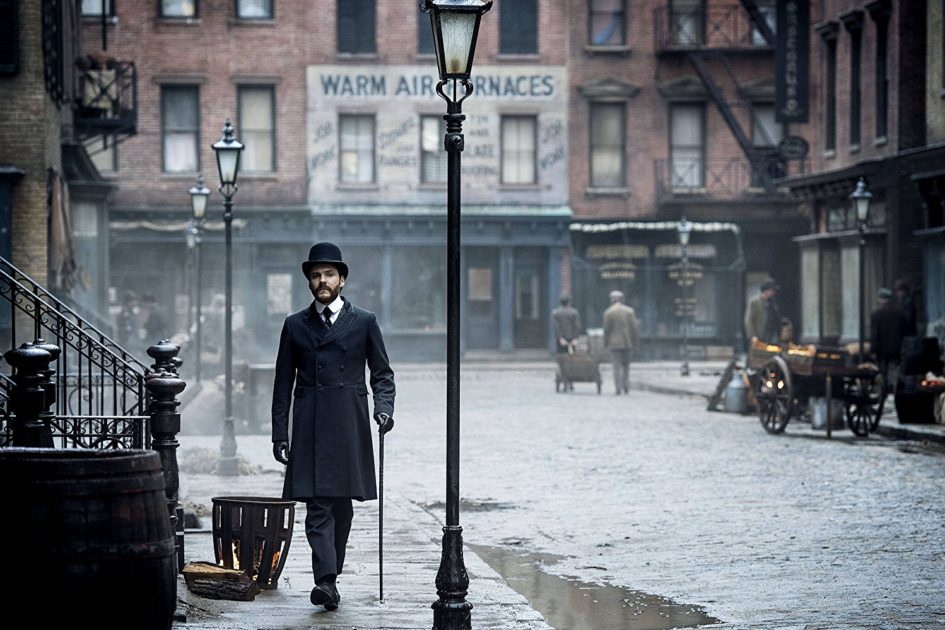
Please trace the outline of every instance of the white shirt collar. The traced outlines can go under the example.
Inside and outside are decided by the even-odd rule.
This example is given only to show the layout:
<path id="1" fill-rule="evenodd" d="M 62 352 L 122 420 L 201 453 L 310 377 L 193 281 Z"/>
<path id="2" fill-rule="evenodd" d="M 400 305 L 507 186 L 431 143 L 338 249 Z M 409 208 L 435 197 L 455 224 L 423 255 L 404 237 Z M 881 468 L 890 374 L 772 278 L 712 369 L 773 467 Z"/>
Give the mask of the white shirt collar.
<path id="1" fill-rule="evenodd" d="M 344 304 L 343 298 L 339 295 L 333 302 L 328 305 L 332 312 L 332 323 L 336 320 L 338 315 Z M 315 303 L 317 313 L 321 316 L 326 307 L 327 306 L 316 300 Z"/>

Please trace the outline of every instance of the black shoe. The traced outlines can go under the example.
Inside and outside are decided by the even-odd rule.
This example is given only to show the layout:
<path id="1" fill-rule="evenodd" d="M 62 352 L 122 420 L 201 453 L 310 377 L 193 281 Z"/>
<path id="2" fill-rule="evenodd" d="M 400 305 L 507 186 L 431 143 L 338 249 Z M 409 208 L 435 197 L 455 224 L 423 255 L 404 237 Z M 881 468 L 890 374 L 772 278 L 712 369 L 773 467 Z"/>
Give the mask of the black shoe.
<path id="1" fill-rule="evenodd" d="M 336 610 L 340 602 L 340 596 L 333 581 L 325 580 L 320 580 L 311 591 L 310 598 L 311 603 L 316 606 L 323 605 L 326 611 Z"/>

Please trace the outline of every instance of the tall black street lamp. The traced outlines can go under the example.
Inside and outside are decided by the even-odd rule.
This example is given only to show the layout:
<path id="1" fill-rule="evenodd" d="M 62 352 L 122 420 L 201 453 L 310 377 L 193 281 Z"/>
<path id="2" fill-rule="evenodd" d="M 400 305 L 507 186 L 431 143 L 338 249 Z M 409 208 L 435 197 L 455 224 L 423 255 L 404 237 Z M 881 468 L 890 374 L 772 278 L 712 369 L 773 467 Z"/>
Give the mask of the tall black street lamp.
<path id="1" fill-rule="evenodd" d="M 690 308 L 688 298 L 688 288 L 690 281 L 688 251 L 688 246 L 692 229 L 692 225 L 683 215 L 677 225 L 677 231 L 681 252 L 681 280 L 680 285 L 682 289 L 683 335 L 682 360 L 680 371 L 681 376 L 690 376 L 688 357 L 688 333 L 690 322 Z"/>
<path id="2" fill-rule="evenodd" d="M 220 180 L 219 190 L 224 197 L 225 253 L 225 316 L 224 329 L 225 341 L 224 345 L 225 379 L 225 411 L 221 444 L 219 474 L 224 475 L 238 475 L 236 455 L 237 447 L 235 436 L 232 409 L 232 236 L 231 232 L 232 220 L 232 199 L 236 192 L 240 155 L 244 145 L 234 138 L 232 123 L 227 117 L 223 130 L 223 137 L 211 146 L 215 150 Z"/>
<path id="3" fill-rule="evenodd" d="M 201 297 L 202 293 L 201 256 L 202 227 L 208 199 L 210 192 L 206 186 L 202 173 L 198 178 L 195 186 L 188 191 L 191 199 L 192 219 L 190 226 L 190 234 L 188 238 L 193 240 L 195 271 L 196 298 L 195 303 L 196 323 L 195 346 L 195 379 L 198 385 L 201 381 L 202 369 L 201 362 L 202 338 Z"/>
<path id="4" fill-rule="evenodd" d="M 864 178 L 860 177 L 853 192 L 849 196 L 854 206 L 859 234 L 858 254 L 859 274 L 859 288 L 858 297 L 859 303 L 857 311 L 859 322 L 859 362 L 864 361 L 865 313 L 864 305 L 865 265 L 865 240 L 867 228 L 867 223 L 872 195 L 867 189 Z"/>
<path id="5" fill-rule="evenodd" d="M 459 523 L 460 403 L 460 293 L 461 263 L 460 235 L 461 231 L 461 153 L 464 147 L 462 102 L 472 94 L 473 88 L 470 78 L 481 16 L 493 6 L 491 0 L 425 0 L 421 9 L 430 15 L 439 77 L 436 91 L 447 103 L 445 146 L 448 156 L 447 200 L 448 221 L 447 230 L 447 443 L 446 466 L 446 524 L 443 530 L 442 555 L 436 579 L 438 599 L 432 606 L 434 613 L 434 630 L 466 630 L 471 628 L 471 604 L 465 600 L 469 582 L 463 558 L 462 528 Z"/>

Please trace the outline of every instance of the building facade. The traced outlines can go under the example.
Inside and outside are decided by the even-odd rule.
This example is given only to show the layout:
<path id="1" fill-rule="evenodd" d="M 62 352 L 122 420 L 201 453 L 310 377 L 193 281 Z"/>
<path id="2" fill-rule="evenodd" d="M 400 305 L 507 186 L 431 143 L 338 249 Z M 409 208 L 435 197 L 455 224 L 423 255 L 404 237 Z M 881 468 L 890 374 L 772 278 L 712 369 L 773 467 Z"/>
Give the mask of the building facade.
<path id="1" fill-rule="evenodd" d="M 443 148 L 445 102 L 435 94 L 436 72 L 428 17 L 394 0 L 348 0 L 336 3 L 204 2 L 106 3 L 111 54 L 133 53 L 142 60 L 140 71 L 141 134 L 95 156 L 107 179 L 117 185 L 109 217 L 112 302 L 127 290 L 151 290 L 173 308 L 176 331 L 194 328 L 195 252 L 187 251 L 188 190 L 201 172 L 216 189 L 215 161 L 210 145 L 219 138 L 223 120 L 230 117 L 244 145 L 234 216 L 234 317 L 237 360 L 270 361 L 284 316 L 305 306 L 311 299 L 299 266 L 314 241 L 333 240 L 341 246 L 352 271 L 345 292 L 352 301 L 376 312 L 392 351 L 404 357 L 445 357 L 445 300 L 446 156 Z M 468 350 L 550 349 L 548 315 L 561 289 L 570 217 L 567 183 L 568 101 L 564 2 L 499 5 L 483 22 L 477 49 L 474 95 L 464 103 L 466 144 L 463 160 L 464 348 Z M 214 191 L 200 241 L 201 310 L 212 315 L 223 285 L 221 199 Z M 87 30 L 99 28 L 101 3 L 85 3 Z M 217 345 L 212 334 L 204 339 L 210 350 Z"/>
<path id="2" fill-rule="evenodd" d="M 805 162 L 784 160 L 777 150 L 783 137 L 797 132 L 776 120 L 774 35 L 777 30 L 775 2 L 641 2 L 613 1 L 571 3 L 569 74 L 573 99 L 570 111 L 570 204 L 574 212 L 574 289 L 587 320 L 599 323 L 610 289 L 621 289 L 641 316 L 646 356 L 678 356 L 683 336 L 689 336 L 689 352 L 696 356 L 743 349 L 741 317 L 745 302 L 767 276 L 775 276 L 782 285 L 782 310 L 792 319 L 797 317 L 798 273 L 791 238 L 804 230 L 795 202 L 775 184 L 776 178 L 803 170 Z M 682 216 L 694 224 L 687 277 L 680 273 L 682 252 L 676 228 Z"/>
<path id="3" fill-rule="evenodd" d="M 934 334 L 934 323 L 942 318 L 941 196 L 943 148 L 942 143 L 942 46 L 941 3 L 873 1 L 863 2 L 837 0 L 811 6 L 815 14 L 810 56 L 814 67 L 814 115 L 806 133 L 813 139 L 811 174 L 784 181 L 802 202 L 802 210 L 808 220 L 808 233 L 796 239 L 799 248 L 803 281 L 801 334 L 805 340 L 856 341 L 875 304 L 876 290 L 901 282 L 911 287 L 919 307 L 920 334 Z M 865 229 L 864 247 L 860 248 L 860 233 L 850 196 L 861 177 L 873 197 Z M 858 292 L 861 266 L 864 280 L 863 296 Z"/>

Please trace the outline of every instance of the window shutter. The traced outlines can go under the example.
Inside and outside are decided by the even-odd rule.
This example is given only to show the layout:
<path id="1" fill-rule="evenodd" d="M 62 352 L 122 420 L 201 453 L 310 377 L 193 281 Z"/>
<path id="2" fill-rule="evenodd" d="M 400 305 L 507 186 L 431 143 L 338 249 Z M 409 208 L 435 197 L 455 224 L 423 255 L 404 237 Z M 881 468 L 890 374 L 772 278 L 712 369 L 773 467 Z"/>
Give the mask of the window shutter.
<path id="1" fill-rule="evenodd" d="M 538 52 L 537 41 L 537 0 L 515 0 L 515 3 L 507 2 L 500 5 L 500 53 L 507 54 L 530 54 Z"/>
<path id="2" fill-rule="evenodd" d="M 338 51 L 345 53 L 375 53 L 375 0 L 338 0 L 337 5 L 338 23 Z"/>

